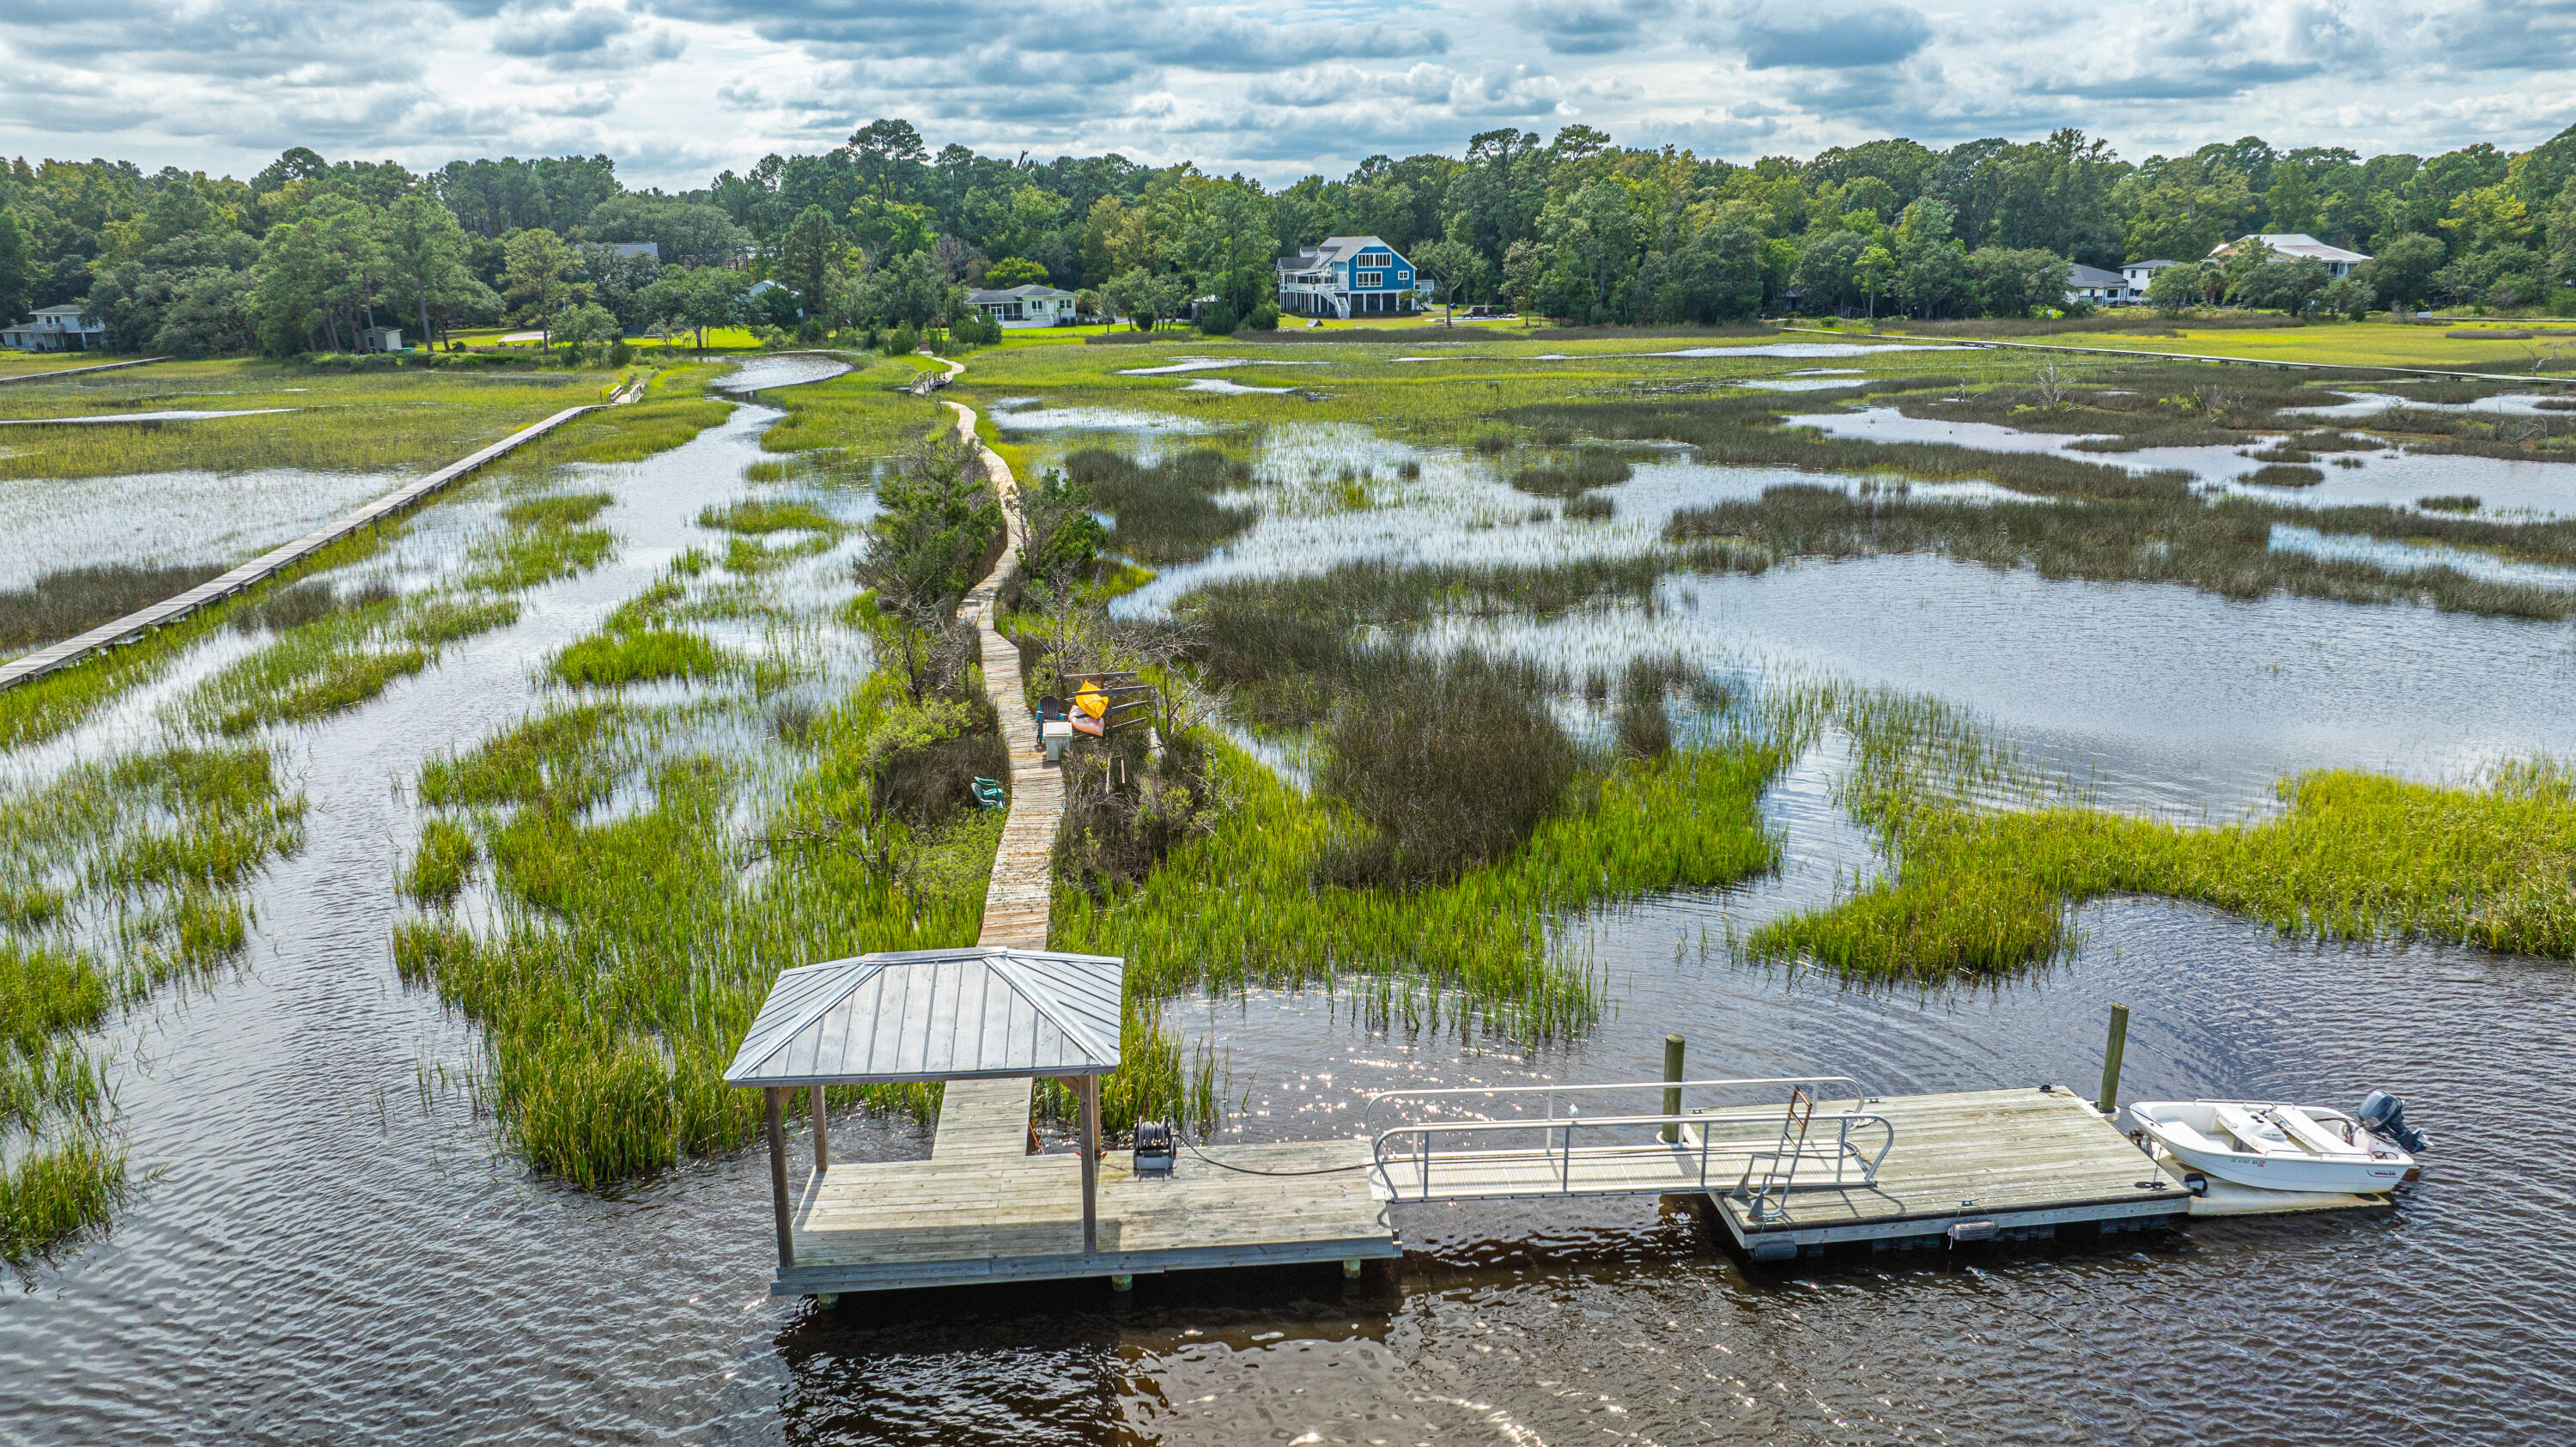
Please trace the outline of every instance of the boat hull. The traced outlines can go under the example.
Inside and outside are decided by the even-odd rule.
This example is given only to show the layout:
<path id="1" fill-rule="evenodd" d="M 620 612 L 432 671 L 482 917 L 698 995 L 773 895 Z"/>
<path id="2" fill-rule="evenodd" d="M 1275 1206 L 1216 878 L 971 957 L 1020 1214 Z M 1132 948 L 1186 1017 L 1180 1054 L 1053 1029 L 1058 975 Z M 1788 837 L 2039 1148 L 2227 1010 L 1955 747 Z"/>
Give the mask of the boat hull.
<path id="1" fill-rule="evenodd" d="M 2216 1112 L 2271 1110 L 2261 1103 L 2147 1102 L 2129 1107 L 2131 1119 L 2155 1144 L 2189 1169 L 2213 1179 L 2259 1190 L 2308 1193 L 2363 1194 L 2386 1192 L 2415 1177 L 2419 1168 L 2409 1155 L 2362 1132 L 2354 1132 L 2360 1142 L 2345 1153 L 2330 1154 L 2278 1148 L 2266 1151 L 2232 1148 L 2216 1121 Z M 2318 1121 L 2348 1127 L 2350 1118 L 2334 1111 L 2310 1110 L 2305 1113 Z"/>

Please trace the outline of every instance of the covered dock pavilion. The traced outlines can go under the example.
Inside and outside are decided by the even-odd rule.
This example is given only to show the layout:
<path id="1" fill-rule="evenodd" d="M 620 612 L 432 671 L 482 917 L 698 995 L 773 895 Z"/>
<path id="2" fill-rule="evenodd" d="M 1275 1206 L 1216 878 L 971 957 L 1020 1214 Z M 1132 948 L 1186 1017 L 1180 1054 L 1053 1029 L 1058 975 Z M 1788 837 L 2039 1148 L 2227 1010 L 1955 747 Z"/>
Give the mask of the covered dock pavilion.
<path id="1" fill-rule="evenodd" d="M 1227 1147 L 1225 1168 L 1187 1154 L 1169 1177 L 1141 1177 L 1099 1152 L 1099 1077 L 1118 1068 L 1124 961 L 1113 957 L 990 946 L 866 955 L 782 972 L 725 1074 L 729 1085 L 763 1090 L 779 1265 L 772 1295 L 808 1295 L 1001 1281 L 1104 1277 L 1123 1287 L 1134 1275 L 1185 1269 L 1337 1261 L 1355 1275 L 1362 1261 L 1400 1255 L 1383 1205 L 1369 1187 L 1367 1141 Z M 829 1085 L 944 1082 L 943 1100 L 929 1160 L 834 1164 L 823 1093 Z M 1041 1077 L 1071 1082 L 1081 1102 L 1081 1149 L 1073 1154 L 1035 1154 L 1031 1093 Z M 802 1190 L 791 1194 L 784 1117 L 787 1091 L 812 1091 L 813 1165 Z"/>

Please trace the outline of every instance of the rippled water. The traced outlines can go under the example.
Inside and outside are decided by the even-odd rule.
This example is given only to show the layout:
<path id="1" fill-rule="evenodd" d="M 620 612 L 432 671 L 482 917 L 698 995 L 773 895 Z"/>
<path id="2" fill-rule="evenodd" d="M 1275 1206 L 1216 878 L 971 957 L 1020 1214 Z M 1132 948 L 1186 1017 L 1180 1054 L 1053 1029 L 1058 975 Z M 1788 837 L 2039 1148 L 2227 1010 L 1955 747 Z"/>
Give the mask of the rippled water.
<path id="1" fill-rule="evenodd" d="M 391 879 L 417 828 L 400 786 L 432 750 L 482 736 L 536 705 L 529 667 L 699 543 L 698 508 L 739 495 L 765 410 L 643 464 L 600 470 L 624 548 L 600 572 L 534 592 L 517 626 L 463 643 L 370 706 L 286 736 L 313 810 L 308 848 L 261 885 L 253 963 L 240 977 L 165 999 L 117 1032 L 119 1101 L 143 1186 L 110 1235 L 0 1295 L 0 1440 L 52 1443 L 729 1441 L 904 1444 L 1279 1443 L 2542 1442 L 2563 1434 L 2576 1260 L 2560 1240 L 2576 1195 L 2560 1179 L 2576 1127 L 2547 1103 L 2549 1066 L 2576 1045 L 2567 966 L 2437 948 L 2316 948 L 2201 908 L 2122 898 L 2086 907 L 2073 959 L 2046 974 L 1985 988 L 1879 994 L 1730 961 L 1726 933 L 1817 902 L 1882 861 L 1830 801 L 1834 740 L 1787 774 L 1765 803 L 1788 848 L 1780 874 L 1732 889 L 1607 909 L 1565 927 L 1609 985 L 1611 1014 L 1595 1032 L 1544 1048 L 1372 1027 L 1310 992 L 1177 1002 L 1168 1018 L 1229 1052 L 1234 1141 L 1348 1135 L 1362 1094 L 1377 1087 L 1651 1075 L 1666 1031 L 1685 1033 L 1699 1074 L 1857 1073 L 1882 1092 L 2093 1082 L 2107 1005 L 2130 1004 L 2129 1095 L 2249 1094 L 2348 1106 L 2375 1085 L 2397 1090 L 2436 1140 L 2427 1180 L 2387 1212 L 2195 1225 L 2135 1244 L 1979 1251 L 1750 1276 L 1688 1220 L 1647 1203 L 1396 1208 L 1409 1253 L 1398 1293 L 1345 1295 L 1333 1269 L 1143 1279 L 1123 1302 L 1099 1283 L 852 1299 L 835 1310 L 769 1300 L 766 1159 L 749 1151 L 594 1195 L 531 1178 L 495 1149 L 465 1090 L 418 1078 L 471 1060 L 473 1033 L 393 977 Z M 2225 602 L 2179 589 L 2054 583 L 1928 559 L 1885 559 L 1670 586 L 1664 607 L 1484 636 L 1590 663 L 1646 641 L 1925 688 L 1982 708 L 2138 807 L 2232 807 L 2303 759 L 2441 772 L 2499 752 L 2576 747 L 2568 630 L 2410 609 Z M 1479 515 L 1526 506 L 1479 463 L 1322 428 L 1279 432 L 1258 463 L 1271 514 L 1233 550 L 1284 567 L 1347 549 L 1474 549 Z M 1761 478 L 1657 462 L 1619 488 L 1611 527 L 1525 526 L 1518 544 L 1567 547 Z M 1398 528 L 1331 511 L 1312 479 L 1352 462 L 1398 493 Z M 920 1153 L 919 1128 L 847 1118 L 832 1133 L 846 1160 Z M 428 561 L 462 499 L 413 525 Z"/>

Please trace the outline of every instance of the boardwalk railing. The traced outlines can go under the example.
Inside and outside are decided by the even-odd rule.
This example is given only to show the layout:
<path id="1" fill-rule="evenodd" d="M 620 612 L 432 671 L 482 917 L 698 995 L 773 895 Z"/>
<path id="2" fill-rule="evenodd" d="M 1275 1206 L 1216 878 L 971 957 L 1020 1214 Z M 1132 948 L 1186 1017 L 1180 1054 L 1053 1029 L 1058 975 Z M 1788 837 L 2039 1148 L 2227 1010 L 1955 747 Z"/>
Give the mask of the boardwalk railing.
<path id="1" fill-rule="evenodd" d="M 1872 1101 L 1865 1088 L 1849 1077 L 1798 1077 L 1402 1091 L 1372 1097 L 1363 1120 L 1389 1102 L 1433 1103 L 1470 1098 L 1539 1098 L 1542 1115 L 1415 1122 L 1380 1129 L 1372 1139 L 1372 1174 L 1385 1197 L 1406 1202 L 1516 1196 L 1596 1196 L 1675 1193 L 1750 1192 L 1757 1169 L 1764 1174 L 1765 1191 L 1870 1185 L 1895 1143 L 1895 1127 L 1883 1116 L 1863 1109 Z M 1784 1104 L 1716 1105 L 1669 1111 L 1583 1114 L 1580 1100 L 1663 1091 L 1669 1099 L 1692 1092 L 1740 1095 L 1746 1091 L 1799 1091 L 1810 1097 L 1817 1086 L 1847 1086 L 1852 1108 L 1793 1118 Z"/>

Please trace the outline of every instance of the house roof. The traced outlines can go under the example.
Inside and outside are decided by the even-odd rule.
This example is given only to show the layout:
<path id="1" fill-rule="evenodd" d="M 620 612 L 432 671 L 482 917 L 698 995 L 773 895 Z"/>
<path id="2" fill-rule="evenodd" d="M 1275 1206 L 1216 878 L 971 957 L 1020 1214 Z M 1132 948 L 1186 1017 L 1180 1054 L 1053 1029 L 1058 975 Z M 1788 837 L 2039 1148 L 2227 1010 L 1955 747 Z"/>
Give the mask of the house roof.
<path id="1" fill-rule="evenodd" d="M 2230 246 L 2248 240 L 2260 241 L 2276 253 L 2286 258 L 2311 258 L 2333 263 L 2356 263 L 2371 260 L 2369 255 L 2328 245 L 2305 233 L 2261 233 L 2238 238 L 2237 243 L 2222 243 L 2212 249 L 2211 255 L 2221 254 Z"/>
<path id="2" fill-rule="evenodd" d="M 642 255 L 659 260 L 659 242 L 648 241 L 609 243 L 609 249 L 618 256 L 627 257 Z"/>
<path id="3" fill-rule="evenodd" d="M 2154 270 L 2181 264 L 2169 259 L 2154 259 L 2150 260 L 2125 262 L 2122 270 Z"/>
<path id="4" fill-rule="evenodd" d="M 1124 963 L 1121 958 L 979 946 L 876 954 L 789 969 L 778 977 L 724 1076 L 732 1086 L 764 1086 L 1103 1074 L 1118 1066 Z"/>
<path id="5" fill-rule="evenodd" d="M 1077 299 L 1077 293 L 1046 285 L 1033 283 L 1005 289 L 971 289 L 969 293 L 970 302 L 980 304 L 993 304 L 1011 300 L 1050 299 Z"/>
<path id="6" fill-rule="evenodd" d="M 1303 248 L 1293 257 L 1281 259 L 1280 265 L 1288 270 L 1306 271 L 1344 261 L 1364 250 L 1384 250 L 1402 260 L 1401 254 L 1380 237 L 1373 235 L 1331 237 L 1316 245 Z"/>
<path id="7" fill-rule="evenodd" d="M 79 317 L 85 308 L 82 303 L 70 303 L 34 309 L 33 315 L 39 317 L 47 316 L 68 317 Z"/>
<path id="8" fill-rule="evenodd" d="M 2119 287 L 2126 285 L 2127 278 L 2119 273 L 2081 264 L 2070 264 L 2069 286 L 2080 288 Z"/>

